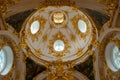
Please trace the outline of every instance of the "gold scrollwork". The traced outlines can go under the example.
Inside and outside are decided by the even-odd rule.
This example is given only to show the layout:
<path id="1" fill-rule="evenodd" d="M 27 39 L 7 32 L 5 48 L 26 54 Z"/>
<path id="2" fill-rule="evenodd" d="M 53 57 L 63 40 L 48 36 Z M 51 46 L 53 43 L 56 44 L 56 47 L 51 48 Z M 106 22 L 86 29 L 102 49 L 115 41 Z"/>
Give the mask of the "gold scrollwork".
<path id="1" fill-rule="evenodd" d="M 120 44 L 120 40 L 114 37 L 116 34 L 116 32 L 112 32 L 108 34 L 107 37 L 104 38 L 99 46 L 101 47 L 99 47 L 100 51 L 99 49 L 99 55 L 98 55 L 100 59 L 101 63 L 100 61 L 101 64 L 99 65 L 103 65 L 98 68 L 102 69 L 101 68 L 105 69 L 99 72 L 100 74 L 101 79 L 108 80 L 112 79 L 112 80 L 116 79 L 114 80 L 118 80 L 119 77 L 115 77 L 115 78 L 113 77 L 119 73 L 117 72 L 110 71 L 112 70 L 108 67 L 105 57 L 105 55 L 104 55 L 106 47 L 109 42 L 113 42 L 117 45 L 119 46 Z M 104 75 L 104 72 L 102 71 L 107 71 L 105 72 L 108 74 Z M 106 76 L 107 76 L 107 77 L 106 78 Z"/>
<path id="2" fill-rule="evenodd" d="M 35 21 L 39 21 L 40 27 L 39 31 L 37 33 L 33 34 L 31 33 L 31 29 L 29 26 L 28 30 L 27 35 L 28 33 L 29 38 L 30 36 L 32 40 L 33 41 L 38 38 L 38 37 L 42 32 L 42 31 L 44 28 L 45 24 L 47 20 L 41 16 L 39 17 L 33 17 L 28 23 L 30 24 L 28 25 L 31 26 L 31 24 Z"/>
<path id="3" fill-rule="evenodd" d="M 75 35 L 71 34 L 70 37 L 73 42 L 77 41 L 76 40 L 76 39 Z"/>
<path id="4" fill-rule="evenodd" d="M 5 45 L 6 47 L 6 45 L 11 47 L 13 52 L 14 58 L 16 58 L 14 59 L 19 58 L 19 54 L 16 53 L 19 52 L 19 48 L 20 49 L 14 41 L 9 39 L 9 38 L 2 36 L 0 36 L 1 39 L 0 44 L 0 51 Z M 2 77 L 2 80 L 10 80 L 13 75 L 13 74 L 15 71 L 15 69 L 14 69 L 17 62 L 14 60 L 12 67 L 8 74 L 6 76 Z"/>
<path id="5" fill-rule="evenodd" d="M 0 42 L 0 51 L 4 45 L 4 42 Z"/>
<path id="6" fill-rule="evenodd" d="M 47 41 L 48 37 L 48 36 L 49 35 L 45 34 L 42 39 L 43 42 Z"/>
<path id="7" fill-rule="evenodd" d="M 62 24 L 64 22 L 65 18 L 65 16 L 63 12 L 55 12 L 52 16 L 52 21 L 56 24 Z"/>
<path id="8" fill-rule="evenodd" d="M 60 27 L 67 28 L 67 26 L 68 20 L 67 22 L 68 18 L 67 13 L 64 11 L 55 11 L 57 12 L 52 11 L 51 13 L 50 11 L 51 16 L 50 20 L 51 18 L 50 22 L 50 26 L 53 28 L 57 28 Z"/>
<path id="9" fill-rule="evenodd" d="M 111 38 L 110 41 L 113 42 L 120 48 L 120 40 L 113 38 Z"/>
<path id="10" fill-rule="evenodd" d="M 51 54 L 52 54 L 57 57 L 60 58 L 66 54 L 67 53 L 69 53 L 69 50 L 68 50 L 70 47 L 68 40 L 65 40 L 64 35 L 60 32 L 57 33 L 57 34 L 52 37 L 54 37 L 53 40 L 48 41 L 50 42 L 50 43 L 48 47 L 49 47 L 50 53 Z M 65 49 L 64 50 L 59 52 L 55 51 L 53 47 L 54 41 L 56 41 L 57 40 L 62 40 L 65 44 Z"/>
<path id="11" fill-rule="evenodd" d="M 3 13 L 5 13 L 7 11 L 7 7 L 10 6 L 15 5 L 18 0 L 0 0 L 0 14 Z"/>
<path id="12" fill-rule="evenodd" d="M 52 65 L 49 65 L 48 70 L 48 76 L 46 80 L 60 80 L 58 79 L 67 80 L 75 80 L 72 74 L 74 70 L 73 69 L 73 64 L 71 64 L 67 62 L 68 63 L 63 63 L 63 62 L 58 60 L 58 61 L 52 63 Z M 52 69 L 53 70 L 52 68 L 56 69 L 55 70 L 53 73 Z M 63 68 L 65 67 L 68 69 Z"/>
<path id="13" fill-rule="evenodd" d="M 44 1 L 40 3 L 41 7 L 48 6 L 67 6 L 65 5 L 70 6 L 74 6 L 75 5 L 75 1 L 67 0 L 56 0 L 58 1 L 54 0 L 44 0 Z"/>
<path id="14" fill-rule="evenodd" d="M 82 15 L 82 16 L 78 14 L 79 15 L 74 16 L 71 20 L 72 24 L 73 24 L 77 34 L 82 38 L 85 40 L 86 40 L 86 36 L 90 34 L 90 29 L 89 22 L 87 18 L 86 19 L 84 15 Z M 85 33 L 83 33 L 79 30 L 78 26 L 78 22 L 79 20 L 83 20 L 86 24 L 86 26 L 87 28 Z"/>
<path id="15" fill-rule="evenodd" d="M 85 59 L 84 58 L 87 55 L 93 55 L 94 51 L 93 49 L 94 47 L 99 47 L 100 46 L 100 43 L 98 41 L 96 37 L 96 31 L 95 31 L 95 27 L 93 27 L 93 29 L 95 32 L 92 32 L 92 36 L 91 36 L 92 38 L 90 39 L 91 42 L 87 44 L 88 45 L 88 47 L 85 46 L 84 48 L 80 48 L 78 49 L 76 54 L 78 56 L 78 58 L 80 58 L 83 63 Z M 84 51 L 85 48 L 87 48 L 87 51 Z M 77 62 L 79 59 L 76 59 Z M 92 44 L 91 43 L 92 43 Z M 81 57 L 81 58 L 80 57 Z M 82 60 L 83 59 L 83 60 Z"/>
<path id="16" fill-rule="evenodd" d="M 35 50 L 35 53 L 33 53 L 36 57 L 41 58 L 42 51 L 39 50 Z"/>
<path id="17" fill-rule="evenodd" d="M 4 4 L 0 4 L 0 13 L 5 13 L 7 9 L 6 5 Z"/>
<path id="18" fill-rule="evenodd" d="M 6 45 L 8 45 L 8 41 L 5 37 L 1 36 L 0 36 L 2 41 L 0 41 L 0 50 Z"/>

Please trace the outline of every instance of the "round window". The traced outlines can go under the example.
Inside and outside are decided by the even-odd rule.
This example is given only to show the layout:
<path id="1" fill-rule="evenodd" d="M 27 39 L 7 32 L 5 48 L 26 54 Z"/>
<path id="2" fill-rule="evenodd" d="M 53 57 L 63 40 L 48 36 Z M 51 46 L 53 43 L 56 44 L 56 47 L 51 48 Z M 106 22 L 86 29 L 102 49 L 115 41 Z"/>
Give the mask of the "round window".
<path id="1" fill-rule="evenodd" d="M 63 51 L 65 46 L 63 41 L 61 40 L 57 40 L 55 41 L 53 46 L 55 51 L 59 51 L 57 52 Z"/>
<path id="2" fill-rule="evenodd" d="M 83 20 L 79 20 L 78 23 L 78 29 L 83 33 L 85 33 L 87 31 L 87 27 L 85 22 Z"/>
<path id="3" fill-rule="evenodd" d="M 12 67 L 13 63 L 13 53 L 12 49 L 8 46 L 5 46 L 1 49 L 0 54 L 0 73 L 1 75 L 5 75 L 8 74 Z"/>
<path id="4" fill-rule="evenodd" d="M 116 46 L 114 46 L 113 49 L 112 54 L 112 58 L 114 59 L 112 59 L 115 67 L 118 69 L 120 69 L 120 52 L 118 47 Z"/>
<path id="5" fill-rule="evenodd" d="M 120 68 L 120 53 L 119 49 L 116 45 L 115 43 L 111 42 L 109 43 L 108 44 L 106 47 L 105 55 L 107 64 L 110 69 L 115 72 L 119 70 Z"/>
<path id="6" fill-rule="evenodd" d="M 36 34 L 39 30 L 40 29 L 40 25 L 38 20 L 34 21 L 31 25 L 30 29 L 32 34 Z"/>
<path id="7" fill-rule="evenodd" d="M 0 72 L 2 72 L 5 67 L 6 63 L 6 54 L 4 50 L 2 48 L 0 51 Z"/>

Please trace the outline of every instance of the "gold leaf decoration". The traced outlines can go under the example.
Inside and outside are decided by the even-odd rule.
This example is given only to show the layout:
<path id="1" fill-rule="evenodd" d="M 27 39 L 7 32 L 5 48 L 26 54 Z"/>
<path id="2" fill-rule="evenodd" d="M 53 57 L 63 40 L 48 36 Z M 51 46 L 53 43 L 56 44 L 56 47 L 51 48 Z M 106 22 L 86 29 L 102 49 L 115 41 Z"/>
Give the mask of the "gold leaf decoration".
<path id="1" fill-rule="evenodd" d="M 50 43 L 48 47 L 50 51 L 50 55 L 51 54 L 59 58 L 60 58 L 66 55 L 66 53 L 67 53 L 71 52 L 69 50 L 70 46 L 68 40 L 65 40 L 64 36 L 65 37 L 61 32 L 58 32 L 58 33 L 54 35 L 52 40 L 49 41 L 49 43 Z M 58 52 L 54 50 L 53 45 L 56 40 L 62 40 L 65 44 L 65 49 L 62 51 Z"/>
<path id="2" fill-rule="evenodd" d="M 41 16 L 39 17 L 33 17 L 29 22 L 29 28 L 27 33 L 30 38 L 31 36 L 31 38 L 34 43 L 34 40 L 38 38 L 39 35 L 41 35 L 42 31 L 44 28 L 45 24 L 47 20 Z M 32 34 L 30 28 L 31 28 L 31 24 L 35 21 L 39 21 L 40 25 L 40 28 L 38 32 L 34 34 Z"/>

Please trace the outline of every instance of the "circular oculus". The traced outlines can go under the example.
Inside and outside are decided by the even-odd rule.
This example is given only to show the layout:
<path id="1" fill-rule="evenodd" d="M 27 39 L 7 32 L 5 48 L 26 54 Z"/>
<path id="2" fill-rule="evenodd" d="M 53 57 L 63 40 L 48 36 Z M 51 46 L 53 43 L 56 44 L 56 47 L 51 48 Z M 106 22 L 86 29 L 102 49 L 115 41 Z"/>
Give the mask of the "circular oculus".
<path id="1" fill-rule="evenodd" d="M 54 43 L 53 47 L 55 51 L 56 51 L 60 52 L 64 50 L 65 46 L 64 42 L 61 40 L 56 40 Z"/>
<path id="2" fill-rule="evenodd" d="M 120 69 L 120 52 L 118 47 L 116 46 L 113 47 L 112 56 L 113 62 L 114 64 L 117 69 Z"/>
<path id="3" fill-rule="evenodd" d="M 115 72 L 119 70 L 120 68 L 120 52 L 118 46 L 116 46 L 116 44 L 112 42 L 111 42 L 107 44 L 105 52 L 105 56 L 107 64 L 110 69 Z"/>
<path id="4" fill-rule="evenodd" d="M 4 50 L 2 48 L 0 51 L 0 72 L 2 72 L 5 67 L 6 63 L 6 54 Z"/>
<path id="5" fill-rule="evenodd" d="M 13 63 L 13 52 L 11 48 L 12 47 L 6 46 L 5 46 L 1 49 L 0 54 L 0 74 L 3 75 L 7 75 L 10 71 L 12 67 Z"/>

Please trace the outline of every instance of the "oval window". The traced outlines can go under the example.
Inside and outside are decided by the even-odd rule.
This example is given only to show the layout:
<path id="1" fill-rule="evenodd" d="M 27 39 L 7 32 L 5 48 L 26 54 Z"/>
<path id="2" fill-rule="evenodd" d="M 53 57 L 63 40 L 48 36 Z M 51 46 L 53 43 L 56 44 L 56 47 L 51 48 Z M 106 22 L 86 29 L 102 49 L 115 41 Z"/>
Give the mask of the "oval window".
<path id="1" fill-rule="evenodd" d="M 0 74 L 3 75 L 7 75 L 11 69 L 13 64 L 13 52 L 11 48 L 12 47 L 6 46 L 5 46 L 1 49 L 0 54 Z"/>
<path id="2" fill-rule="evenodd" d="M 79 28 L 80 32 L 85 33 L 87 31 L 87 27 L 85 22 L 83 20 L 79 20 L 78 23 L 78 30 Z"/>
<path id="3" fill-rule="evenodd" d="M 37 20 L 33 22 L 32 23 L 30 29 L 32 34 L 36 34 L 39 30 L 40 28 L 40 24 L 38 20 Z"/>

